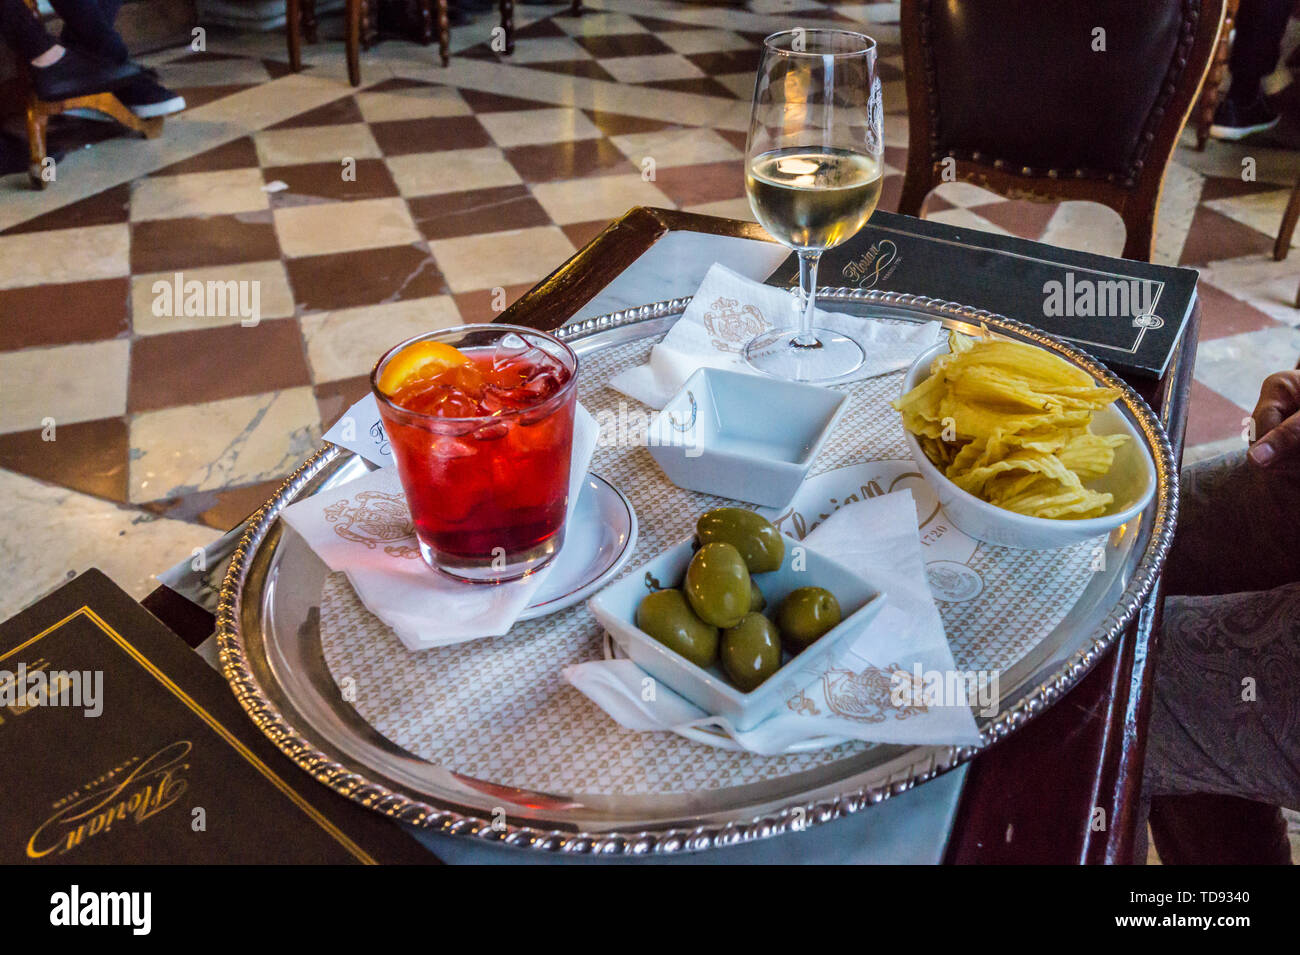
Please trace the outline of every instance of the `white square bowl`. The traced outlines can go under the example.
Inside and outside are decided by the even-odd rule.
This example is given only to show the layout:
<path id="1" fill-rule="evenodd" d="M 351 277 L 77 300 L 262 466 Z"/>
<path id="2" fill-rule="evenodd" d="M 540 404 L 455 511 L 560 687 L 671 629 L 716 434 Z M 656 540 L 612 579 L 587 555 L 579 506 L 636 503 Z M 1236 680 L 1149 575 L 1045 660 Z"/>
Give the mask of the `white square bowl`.
<path id="1" fill-rule="evenodd" d="M 670 480 L 679 487 L 766 506 L 782 507 L 793 497 L 846 406 L 847 395 L 827 388 L 784 381 L 766 376 L 703 367 L 692 374 L 656 417 L 649 440 L 649 451 Z"/>
<path id="2" fill-rule="evenodd" d="M 903 427 L 904 438 L 921 474 L 934 491 L 952 524 L 969 536 L 985 542 L 1023 549 L 1059 549 L 1104 535 L 1141 515 L 1155 494 L 1157 479 L 1155 467 L 1140 433 L 1115 403 L 1093 413 L 1092 430 L 1099 435 L 1124 434 L 1131 439 L 1116 449 L 1112 467 L 1106 475 L 1083 483 L 1088 489 L 1111 493 L 1114 499 L 1103 516 L 1081 519 L 1053 519 L 1028 516 L 998 507 L 956 486 L 925 454 L 915 436 Z M 906 394 L 927 377 L 933 360 L 950 349 L 946 339 L 917 358 L 904 377 L 901 394 Z"/>
<path id="3" fill-rule="evenodd" d="M 820 586 L 830 591 L 839 602 L 843 616 L 840 623 L 794 658 L 783 652 L 783 666 L 749 694 L 732 687 L 719 664 L 701 669 L 638 628 L 634 622 L 637 605 L 655 588 L 652 579 L 665 587 L 679 585 L 694 554 L 693 538 L 687 539 L 600 592 L 588 602 L 590 610 L 623 652 L 647 673 L 710 714 L 727 718 L 738 732 L 751 729 L 779 709 L 785 701 L 814 680 L 865 628 L 882 608 L 884 595 L 867 581 L 835 562 L 787 538 L 784 561 L 778 570 L 754 576 L 767 601 L 767 611 L 773 611 L 790 592 L 802 586 Z M 796 555 L 800 555 L 803 569 L 795 569 Z"/>

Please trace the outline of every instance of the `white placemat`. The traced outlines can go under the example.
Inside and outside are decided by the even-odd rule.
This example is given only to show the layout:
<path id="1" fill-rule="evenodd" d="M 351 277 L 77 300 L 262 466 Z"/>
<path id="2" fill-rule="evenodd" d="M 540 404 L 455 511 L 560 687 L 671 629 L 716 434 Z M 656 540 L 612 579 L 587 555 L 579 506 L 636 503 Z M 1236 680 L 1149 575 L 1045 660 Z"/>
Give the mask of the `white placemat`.
<path id="1" fill-rule="evenodd" d="M 447 769 L 507 786 L 578 795 L 638 795 L 721 789 L 804 772 L 862 752 L 868 744 L 852 743 L 817 752 L 771 757 L 719 750 L 669 734 L 625 731 L 562 679 L 563 666 L 602 657 L 601 630 L 583 605 L 514 627 L 506 636 L 412 654 L 362 605 L 341 573 L 328 578 L 322 595 L 320 631 L 326 664 L 345 696 L 377 731 L 410 752 Z M 1044 554 L 976 544 L 929 511 L 904 447 L 898 415 L 887 404 L 897 396 L 902 376 L 896 373 L 842 387 L 853 399 L 795 503 L 802 509 L 783 518 L 793 530 L 811 530 L 822 514 L 855 494 L 885 493 L 905 482 L 918 497 L 930 579 L 958 667 L 970 669 L 1006 668 L 1065 616 L 1091 577 L 1093 544 Z M 652 343 L 643 340 L 583 358 L 579 398 L 603 427 L 591 469 L 624 491 L 637 511 L 641 530 L 630 570 L 690 533 L 700 512 L 728 501 L 674 487 L 644 449 L 621 440 L 649 410 L 603 385 L 613 374 L 645 361 Z"/>

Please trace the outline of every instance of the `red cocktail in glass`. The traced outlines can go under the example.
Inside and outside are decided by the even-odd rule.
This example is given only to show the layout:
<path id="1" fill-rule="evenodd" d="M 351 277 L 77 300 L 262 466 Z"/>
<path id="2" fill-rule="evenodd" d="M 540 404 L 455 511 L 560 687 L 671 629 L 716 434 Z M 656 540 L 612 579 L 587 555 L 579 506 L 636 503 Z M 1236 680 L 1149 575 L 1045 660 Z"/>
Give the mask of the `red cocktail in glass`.
<path id="1" fill-rule="evenodd" d="M 577 358 L 567 346 L 548 334 L 523 327 L 488 324 L 444 329 L 403 342 L 382 356 L 372 372 L 371 381 L 408 503 L 422 555 L 437 570 L 474 582 L 496 582 L 520 577 L 547 564 L 561 548 L 567 503 L 576 393 Z"/>

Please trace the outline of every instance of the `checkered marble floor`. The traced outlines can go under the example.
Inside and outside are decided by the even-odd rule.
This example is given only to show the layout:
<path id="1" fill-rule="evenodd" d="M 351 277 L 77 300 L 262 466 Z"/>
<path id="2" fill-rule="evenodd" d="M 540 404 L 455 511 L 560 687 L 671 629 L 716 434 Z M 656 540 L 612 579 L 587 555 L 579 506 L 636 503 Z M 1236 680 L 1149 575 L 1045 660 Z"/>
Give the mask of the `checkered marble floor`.
<path id="1" fill-rule="evenodd" d="M 364 388 L 369 363 L 386 345 L 427 327 L 488 319 L 633 205 L 645 204 L 747 218 L 742 158 L 754 72 L 763 35 L 803 22 L 857 24 L 881 40 L 888 168 L 881 208 L 895 208 L 906 160 L 906 108 L 896 4 L 823 3 L 818 0 L 753 0 L 742 7 L 660 0 L 590 0 L 586 15 L 569 18 L 565 6 L 519 8 L 518 47 L 509 59 L 491 52 L 489 16 L 453 30 L 453 65 L 441 69 L 434 49 L 392 39 L 363 54 L 363 88 L 347 86 L 337 21 L 325 21 L 323 43 L 305 48 L 305 71 L 289 73 L 282 35 L 209 34 L 207 50 L 173 49 L 147 59 L 191 104 L 154 142 L 114 137 L 68 153 L 51 188 L 37 194 L 18 175 L 0 182 L 0 493 L 12 502 L 0 538 L 8 579 L 0 594 L 0 616 L 8 615 L 72 572 L 97 563 L 140 597 L 152 587 L 150 577 L 254 510 Z M 1291 306 L 1300 280 L 1300 254 L 1277 264 L 1267 254 L 1300 163 L 1297 153 L 1274 146 L 1212 144 L 1203 154 L 1180 147 L 1162 198 L 1157 260 L 1200 267 L 1203 324 L 1189 434 L 1189 458 L 1241 445 L 1240 430 L 1263 377 L 1300 356 L 1300 313 Z M 927 216 L 954 224 L 1117 254 L 1124 238 L 1118 217 L 1098 206 L 1007 201 L 970 185 L 949 184 L 929 199 Z M 201 281 L 258 282 L 261 319 L 156 316 L 154 285 L 178 274 Z M 1242 159 L 1254 158 L 1257 180 L 1242 182 Z"/>

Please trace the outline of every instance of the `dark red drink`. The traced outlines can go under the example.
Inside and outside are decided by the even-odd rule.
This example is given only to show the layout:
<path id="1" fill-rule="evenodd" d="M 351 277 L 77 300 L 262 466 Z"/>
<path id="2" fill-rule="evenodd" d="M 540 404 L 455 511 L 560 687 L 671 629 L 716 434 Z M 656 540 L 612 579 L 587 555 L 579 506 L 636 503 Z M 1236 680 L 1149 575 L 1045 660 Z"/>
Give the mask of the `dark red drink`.
<path id="1" fill-rule="evenodd" d="M 545 333 L 511 326 L 482 325 L 443 330 L 402 344 L 382 357 L 371 377 L 423 554 L 432 567 L 475 582 L 514 579 L 542 566 L 558 552 L 566 513 L 575 405 L 576 358 L 566 346 Z"/>

